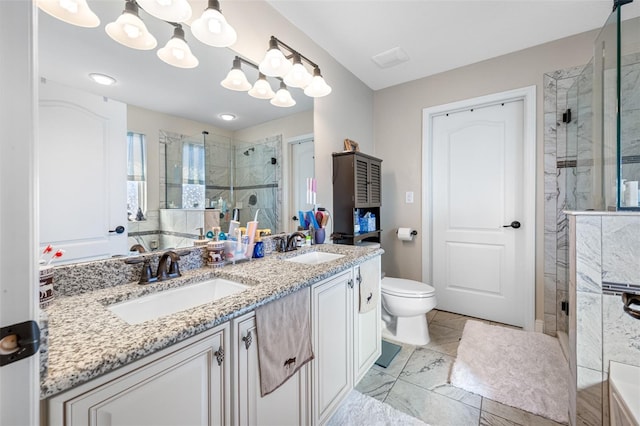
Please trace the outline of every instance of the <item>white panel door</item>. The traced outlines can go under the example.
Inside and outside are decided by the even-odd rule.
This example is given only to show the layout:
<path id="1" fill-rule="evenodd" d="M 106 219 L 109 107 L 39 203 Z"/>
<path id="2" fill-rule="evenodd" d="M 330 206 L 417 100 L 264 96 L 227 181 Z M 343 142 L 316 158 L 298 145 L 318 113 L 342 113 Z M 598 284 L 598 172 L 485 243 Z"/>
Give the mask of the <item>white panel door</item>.
<path id="1" fill-rule="evenodd" d="M 353 310 L 354 316 L 354 385 L 360 381 L 375 362 L 381 354 L 381 305 L 380 292 L 381 270 L 381 257 L 378 256 L 365 262 L 354 268 L 357 286 L 356 285 L 353 299 L 354 303 Z M 360 291 L 360 286 L 369 281 L 375 282 L 378 295 L 376 308 L 364 313 L 359 313 Z"/>
<path id="2" fill-rule="evenodd" d="M 522 223 L 520 228 L 504 227 L 515 221 L 523 221 L 523 100 L 518 100 L 433 117 L 432 175 L 433 243 L 432 257 L 433 265 L 433 284 L 436 289 L 438 309 L 524 327 L 524 281 L 525 229 L 534 223 Z"/>
<path id="3" fill-rule="evenodd" d="M 38 201 L 36 183 L 37 147 L 35 122 L 37 115 L 37 78 L 35 69 L 37 65 L 37 10 L 34 1 L 0 1 L 0 15 L 4 23 L 0 28 L 0 124 L 2 131 L 0 142 L 0 251 L 0 327 L 7 327 L 15 324 L 38 319 L 37 230 L 36 206 Z M 39 355 L 29 357 L 0 367 L 0 425 L 37 425 L 39 401 Z"/>
<path id="4" fill-rule="evenodd" d="M 40 245 L 51 244 L 66 251 L 62 261 L 85 260 L 127 253 L 126 179 L 126 104 L 47 81 L 40 84 L 39 131 L 40 163 L 39 167 L 40 225 Z M 119 225 L 125 228 L 123 233 L 113 232 Z"/>

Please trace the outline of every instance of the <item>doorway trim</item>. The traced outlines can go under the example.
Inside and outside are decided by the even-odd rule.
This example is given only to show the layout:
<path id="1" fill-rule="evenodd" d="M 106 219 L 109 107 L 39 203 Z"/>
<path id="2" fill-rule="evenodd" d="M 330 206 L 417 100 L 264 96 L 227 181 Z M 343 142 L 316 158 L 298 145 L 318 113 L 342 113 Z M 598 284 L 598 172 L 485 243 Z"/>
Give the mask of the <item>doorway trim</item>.
<path id="1" fill-rule="evenodd" d="M 283 182 L 284 187 L 287 188 L 287 193 L 286 200 L 283 200 L 283 219 L 286 224 L 284 227 L 284 232 L 292 232 L 297 231 L 297 227 L 293 226 L 290 219 L 291 207 L 294 197 L 294 191 L 293 187 L 294 177 L 292 176 L 293 170 L 291 163 L 293 145 L 300 143 L 311 141 L 315 142 L 314 137 L 314 133 L 308 133 L 291 137 L 283 141 L 283 146 L 286 145 L 286 149 L 283 149 L 283 153 L 287 153 L 283 157 L 283 161 L 287 169 L 285 173 L 283 170 L 283 177 L 286 177 L 286 181 Z"/>
<path id="2" fill-rule="evenodd" d="M 535 276 L 536 200 L 536 85 L 525 87 L 431 107 L 423 109 L 422 160 L 422 229 L 426 237 L 422 239 L 422 280 L 426 282 L 432 282 L 432 237 L 433 233 L 432 224 L 432 172 L 433 118 L 448 113 L 491 105 L 498 103 L 522 100 L 524 104 L 523 117 L 523 163 L 524 215 L 522 222 L 535 225 L 522 230 L 527 233 L 526 238 L 524 269 L 525 280 L 524 291 L 524 330 L 533 331 L 535 327 L 535 287 L 536 283 Z"/>

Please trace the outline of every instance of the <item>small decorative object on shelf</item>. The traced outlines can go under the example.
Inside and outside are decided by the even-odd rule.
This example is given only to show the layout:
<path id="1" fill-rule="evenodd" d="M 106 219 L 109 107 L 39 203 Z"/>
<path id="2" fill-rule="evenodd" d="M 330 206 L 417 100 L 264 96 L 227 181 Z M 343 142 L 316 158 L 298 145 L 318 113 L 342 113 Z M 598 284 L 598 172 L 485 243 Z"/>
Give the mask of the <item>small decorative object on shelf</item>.
<path id="1" fill-rule="evenodd" d="M 349 139 L 345 139 L 344 142 L 344 151 L 359 152 L 359 145 L 358 143 L 354 141 Z"/>

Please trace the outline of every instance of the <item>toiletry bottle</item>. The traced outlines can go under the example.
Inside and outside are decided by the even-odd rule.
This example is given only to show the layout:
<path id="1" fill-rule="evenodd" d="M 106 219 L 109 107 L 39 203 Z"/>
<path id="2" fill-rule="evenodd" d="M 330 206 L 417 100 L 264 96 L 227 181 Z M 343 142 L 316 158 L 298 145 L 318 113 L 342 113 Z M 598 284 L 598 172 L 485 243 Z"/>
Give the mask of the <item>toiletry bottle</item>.
<path id="1" fill-rule="evenodd" d="M 198 230 L 199 230 L 199 234 L 198 239 L 194 241 L 194 246 L 205 246 L 208 242 L 205 237 L 203 233 L 203 228 L 201 227 L 195 229 Z"/>

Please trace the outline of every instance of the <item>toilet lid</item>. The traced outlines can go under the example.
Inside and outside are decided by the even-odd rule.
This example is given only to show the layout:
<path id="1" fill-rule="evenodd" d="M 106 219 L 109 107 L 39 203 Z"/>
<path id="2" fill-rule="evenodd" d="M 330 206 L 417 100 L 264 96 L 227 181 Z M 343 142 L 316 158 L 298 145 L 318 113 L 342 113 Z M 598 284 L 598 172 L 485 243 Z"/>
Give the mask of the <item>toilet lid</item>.
<path id="1" fill-rule="evenodd" d="M 385 277 L 382 281 L 382 292 L 393 295 L 406 296 L 422 296 L 420 297 L 430 296 L 435 294 L 435 289 L 430 285 L 420 282 L 412 280 L 397 278 Z"/>

